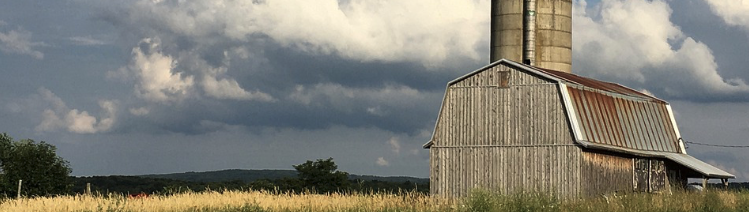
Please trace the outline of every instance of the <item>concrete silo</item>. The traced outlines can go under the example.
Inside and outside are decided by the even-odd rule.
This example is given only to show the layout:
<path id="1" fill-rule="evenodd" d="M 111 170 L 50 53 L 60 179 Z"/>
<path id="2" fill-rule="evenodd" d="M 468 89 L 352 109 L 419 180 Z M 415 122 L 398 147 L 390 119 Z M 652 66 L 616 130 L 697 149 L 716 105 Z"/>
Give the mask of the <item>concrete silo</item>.
<path id="1" fill-rule="evenodd" d="M 571 72 L 572 24 L 572 0 L 492 0 L 491 9 L 491 49 L 490 62 L 494 62 L 503 58 L 524 63 L 543 68 L 567 72 Z"/>

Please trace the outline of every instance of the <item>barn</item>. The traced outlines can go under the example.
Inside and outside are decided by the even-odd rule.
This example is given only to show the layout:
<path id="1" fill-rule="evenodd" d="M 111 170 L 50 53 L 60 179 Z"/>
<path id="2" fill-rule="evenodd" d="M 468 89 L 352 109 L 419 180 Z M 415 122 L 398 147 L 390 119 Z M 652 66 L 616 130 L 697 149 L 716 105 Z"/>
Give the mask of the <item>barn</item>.
<path id="1" fill-rule="evenodd" d="M 502 59 L 447 83 L 448 84 L 432 137 L 423 147 L 430 150 L 430 187 L 432 195 L 442 197 L 466 197 L 473 189 L 480 188 L 504 194 L 523 192 L 546 193 L 562 198 L 576 198 L 623 192 L 668 192 L 677 187 L 685 186 L 688 178 L 719 179 L 726 183 L 733 175 L 688 155 L 669 104 L 665 101 L 618 84 L 582 77 L 571 73 L 555 71 Z"/>

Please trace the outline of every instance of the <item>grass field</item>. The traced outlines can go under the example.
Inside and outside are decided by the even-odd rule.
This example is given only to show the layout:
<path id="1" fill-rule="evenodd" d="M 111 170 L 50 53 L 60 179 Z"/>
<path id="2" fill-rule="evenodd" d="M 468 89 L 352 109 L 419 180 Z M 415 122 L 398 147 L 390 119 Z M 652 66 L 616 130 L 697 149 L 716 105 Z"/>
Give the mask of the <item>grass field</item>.
<path id="1" fill-rule="evenodd" d="M 408 193 L 388 195 L 384 194 L 336 194 L 328 195 L 306 194 L 278 194 L 258 191 L 244 192 L 227 191 L 223 192 L 182 193 L 168 196 L 152 196 L 145 198 L 131 198 L 119 195 L 95 196 L 65 196 L 50 198 L 26 198 L 4 200 L 0 206 L 0 211 L 74 211 L 78 212 L 95 211 L 243 211 L 568 211 L 572 212 L 599 211 L 685 211 L 749 211 L 749 192 L 723 191 L 716 191 L 701 193 L 678 192 L 673 194 L 654 195 L 650 194 L 633 194 L 622 196 L 593 198 L 584 200 L 558 201 L 548 197 L 537 195 L 502 196 L 478 191 L 468 198 L 451 201 L 429 197 L 418 193 Z"/>

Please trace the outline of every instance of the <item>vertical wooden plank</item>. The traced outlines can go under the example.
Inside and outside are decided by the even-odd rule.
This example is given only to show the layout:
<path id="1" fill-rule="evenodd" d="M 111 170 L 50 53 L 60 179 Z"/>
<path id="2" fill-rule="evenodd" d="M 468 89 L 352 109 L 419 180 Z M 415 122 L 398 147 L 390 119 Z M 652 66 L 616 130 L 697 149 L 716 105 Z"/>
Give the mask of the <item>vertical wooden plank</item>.
<path id="1" fill-rule="evenodd" d="M 477 110 L 476 103 L 477 99 L 476 90 L 478 90 L 474 87 L 475 88 L 470 88 L 470 97 L 469 102 L 470 100 L 469 119 L 470 126 L 469 133 L 469 139 L 467 140 L 467 144 L 472 144 L 470 145 L 476 144 L 477 137 L 476 134 L 477 129 L 476 122 L 476 114 Z"/>
<path id="2" fill-rule="evenodd" d="M 446 151 L 447 159 L 445 160 L 445 164 L 447 168 L 443 173 L 445 177 L 445 184 L 443 185 L 443 189 L 447 195 L 452 195 L 453 190 L 449 188 L 455 187 L 454 186 L 455 180 L 453 173 L 454 173 L 458 170 L 454 170 L 454 165 L 456 161 L 455 152 L 456 152 L 454 148 L 449 148 L 447 152 Z"/>
<path id="3" fill-rule="evenodd" d="M 484 165 L 485 160 L 481 159 L 484 158 L 484 152 L 486 148 L 487 147 L 484 147 L 480 148 L 476 148 L 477 154 L 476 160 L 478 165 L 477 164 L 478 174 L 476 178 L 475 176 L 475 182 L 477 186 L 483 188 L 487 188 L 486 181 L 487 177 L 485 174 L 486 167 Z"/>
<path id="4" fill-rule="evenodd" d="M 444 154 L 444 150 L 440 148 L 436 148 L 436 149 L 440 159 L 439 161 L 435 161 L 441 169 L 439 169 L 436 173 L 439 179 L 437 185 L 433 185 L 432 186 L 430 181 L 430 190 L 433 186 L 437 189 L 434 193 L 438 194 L 438 196 L 443 197 L 445 196 L 444 189 L 441 187 L 446 184 L 445 180 L 445 176 L 442 174 L 446 172 L 445 170 L 447 167 L 443 164 L 448 160 Z"/>
<path id="5" fill-rule="evenodd" d="M 439 193 L 444 196 L 448 195 L 447 194 L 447 189 L 445 188 L 449 183 L 449 178 L 447 175 L 448 172 L 450 172 L 450 168 L 447 164 L 449 160 L 450 162 L 450 157 L 448 157 L 449 151 L 446 151 L 449 149 L 440 149 L 440 155 L 443 160 L 439 162 L 439 163 L 442 168 L 439 173 L 440 177 L 440 185 L 437 185 Z"/>
<path id="6" fill-rule="evenodd" d="M 438 181 L 437 183 L 437 178 L 436 171 L 437 173 L 437 168 L 435 164 L 438 161 L 440 161 L 436 153 L 439 151 L 435 148 L 431 148 L 432 149 L 429 149 L 430 160 L 429 158 L 430 166 L 430 176 L 429 174 L 430 182 L 430 193 L 434 195 L 438 192 L 436 188 L 434 187 L 440 183 Z"/>
<path id="7" fill-rule="evenodd" d="M 465 196 L 467 195 L 467 191 L 470 187 L 470 179 L 471 171 L 470 169 L 472 164 L 470 162 L 470 148 L 463 148 L 461 157 L 463 161 L 462 166 L 462 177 L 461 181 L 462 183 L 461 196 Z"/>
<path id="8" fill-rule="evenodd" d="M 455 153 L 455 159 L 457 163 L 453 163 L 453 169 L 455 169 L 455 172 L 454 185 L 451 189 L 453 190 L 454 196 L 460 196 L 460 193 L 459 193 L 463 186 L 462 186 L 461 182 L 464 182 L 462 177 L 464 173 L 462 169 L 463 159 L 462 154 L 463 150 L 459 148 L 454 148 L 458 151 L 456 152 Z"/>
<path id="9" fill-rule="evenodd" d="M 542 154 L 541 159 L 543 163 L 542 168 L 542 175 L 541 179 L 542 183 L 541 186 L 543 190 L 541 191 L 548 194 L 550 191 L 549 186 L 550 188 L 548 177 L 550 173 L 548 155 L 548 149 L 551 147 L 543 147 L 542 150 Z"/>
<path id="10" fill-rule="evenodd" d="M 508 179 L 507 183 L 508 189 L 508 193 L 512 191 L 515 187 L 514 186 L 517 181 L 515 178 L 515 166 L 515 158 L 514 149 L 510 148 L 507 148 L 506 150 L 508 162 L 507 164 L 508 174 Z"/>
<path id="11" fill-rule="evenodd" d="M 501 193 L 503 192 L 503 188 L 502 183 L 505 180 L 503 174 L 502 170 L 503 162 L 503 158 L 500 151 L 500 148 L 492 148 L 492 154 L 496 161 L 494 165 L 494 171 L 493 169 L 494 178 L 493 176 L 495 190 Z"/>
<path id="12" fill-rule="evenodd" d="M 532 160 L 528 151 L 528 148 L 524 147 L 520 147 L 519 149 L 521 149 L 521 153 L 520 157 L 523 158 L 522 163 L 523 165 L 520 167 L 518 175 L 522 180 L 523 184 L 521 184 L 521 189 L 523 189 L 523 191 L 528 191 L 529 188 L 527 188 L 530 183 L 529 181 L 528 183 L 529 178 L 532 173 L 530 171 L 532 165 L 533 164 L 528 162 L 531 162 L 527 160 L 531 159 Z"/>
<path id="13" fill-rule="evenodd" d="M 450 148 L 446 153 L 447 157 L 445 161 L 446 167 L 446 171 L 442 174 L 447 177 L 445 177 L 445 185 L 444 183 L 443 188 L 444 190 L 446 195 L 452 195 L 452 190 L 449 188 L 454 187 L 454 177 L 452 174 L 457 170 L 454 170 L 453 163 L 454 165 L 456 159 L 453 154 L 455 153 L 454 149 Z"/>
<path id="14" fill-rule="evenodd" d="M 489 182 L 490 180 L 492 190 L 496 191 L 500 191 L 499 190 L 498 182 L 500 179 L 498 175 L 498 166 L 500 165 L 499 160 L 499 158 L 496 151 L 497 148 L 491 148 L 489 152 L 490 152 L 490 158 L 492 159 L 490 163 L 491 170 L 490 171 L 490 175 Z"/>
<path id="15" fill-rule="evenodd" d="M 447 176 L 449 172 L 450 174 L 451 168 L 449 164 L 453 159 L 450 155 L 451 151 L 450 149 L 443 149 L 446 151 L 442 152 L 442 153 L 444 157 L 444 160 L 440 162 L 441 166 L 442 164 L 444 168 L 440 173 L 442 177 L 442 183 L 440 186 L 440 190 L 442 194 L 446 196 L 450 194 L 448 192 L 447 186 L 451 184 L 451 176 Z"/>
<path id="16" fill-rule="evenodd" d="M 501 181 L 499 182 L 501 187 L 502 192 L 507 195 L 507 189 L 506 182 L 508 181 L 507 174 L 508 171 L 506 167 L 507 159 L 507 157 L 504 151 L 507 148 L 497 148 L 497 152 L 499 153 L 499 157 L 501 161 L 500 164 L 499 174 L 501 177 Z"/>
<path id="17" fill-rule="evenodd" d="M 559 151 L 559 148 L 557 148 L 556 155 L 558 167 L 560 167 L 560 170 L 557 171 L 558 185 L 558 191 L 560 195 L 564 195 L 564 188 L 566 185 L 564 182 L 564 178 L 563 173 L 564 169 L 563 164 L 563 155 L 561 151 Z"/>
<path id="18" fill-rule="evenodd" d="M 458 109 L 457 110 L 456 103 L 460 101 L 459 100 L 457 96 L 458 91 L 454 89 L 450 89 L 450 99 L 453 101 L 450 101 L 450 107 L 448 111 L 450 119 L 448 122 L 449 128 L 449 132 L 447 136 L 450 138 L 446 140 L 444 144 L 441 145 L 445 146 L 450 146 L 455 139 L 455 137 L 457 134 L 456 126 L 457 118 L 455 114 L 456 114 Z"/>

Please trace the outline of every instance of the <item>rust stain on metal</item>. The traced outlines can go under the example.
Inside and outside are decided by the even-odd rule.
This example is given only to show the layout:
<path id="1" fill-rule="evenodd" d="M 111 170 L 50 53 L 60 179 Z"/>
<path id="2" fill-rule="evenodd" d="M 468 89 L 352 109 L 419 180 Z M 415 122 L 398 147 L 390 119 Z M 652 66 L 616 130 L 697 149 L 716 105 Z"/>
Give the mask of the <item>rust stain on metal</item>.
<path id="1" fill-rule="evenodd" d="M 570 82 L 587 87 L 610 92 L 639 98 L 648 99 L 651 101 L 663 103 L 665 104 L 665 101 L 655 98 L 649 95 L 643 93 L 621 85 L 614 83 L 606 82 L 580 76 L 570 73 L 563 72 L 535 67 L 532 67 L 542 72 L 569 82 Z"/>
<path id="2" fill-rule="evenodd" d="M 678 152 L 678 142 L 672 124 L 668 121 L 670 118 L 664 102 L 651 98 L 645 99 L 629 98 L 625 95 L 612 94 L 607 91 L 603 91 L 580 86 L 571 85 L 566 88 L 572 102 L 572 106 L 576 113 L 579 120 L 578 124 L 584 139 L 592 142 L 633 149 L 669 152 Z"/>

